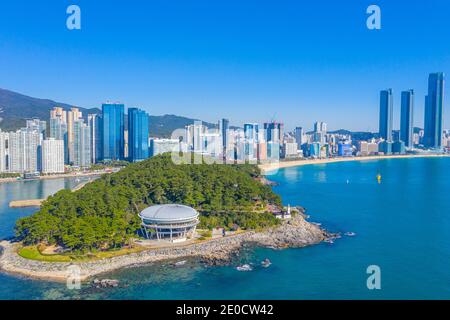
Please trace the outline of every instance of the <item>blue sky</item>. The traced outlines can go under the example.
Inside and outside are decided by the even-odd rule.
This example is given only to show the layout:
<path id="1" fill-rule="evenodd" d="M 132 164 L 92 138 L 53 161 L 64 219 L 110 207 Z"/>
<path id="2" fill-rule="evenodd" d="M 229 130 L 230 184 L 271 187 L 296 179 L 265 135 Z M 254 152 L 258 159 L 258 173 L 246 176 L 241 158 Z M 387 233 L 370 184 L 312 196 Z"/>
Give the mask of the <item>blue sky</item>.
<path id="1" fill-rule="evenodd" d="M 204 0 L 140 0 L 70 0 L 17 0 L 0 2 L 0 87 L 39 97 L 48 98 L 85 107 L 97 107 L 106 100 L 121 101 L 130 107 L 138 106 L 155 115 L 169 113 L 213 121 L 226 116 L 234 123 L 261 122 L 273 119 L 284 121 L 289 130 L 298 125 L 310 129 L 316 120 L 326 121 L 331 129 L 377 130 L 379 90 L 392 87 L 395 94 L 395 128 L 399 127 L 400 91 L 412 88 L 416 91 L 416 125 L 422 126 L 424 102 L 428 73 L 437 71 L 450 72 L 450 2 L 446 0 L 414 1 L 410 0 L 368 1 L 326 0 L 322 1 Z M 82 30 L 70 32 L 66 27 L 66 7 L 71 4 L 79 5 L 82 12 Z M 382 30 L 369 31 L 366 26 L 366 8 L 373 3 L 379 5 L 382 11 Z M 446 99 L 444 127 L 450 128 L 449 103 Z"/>

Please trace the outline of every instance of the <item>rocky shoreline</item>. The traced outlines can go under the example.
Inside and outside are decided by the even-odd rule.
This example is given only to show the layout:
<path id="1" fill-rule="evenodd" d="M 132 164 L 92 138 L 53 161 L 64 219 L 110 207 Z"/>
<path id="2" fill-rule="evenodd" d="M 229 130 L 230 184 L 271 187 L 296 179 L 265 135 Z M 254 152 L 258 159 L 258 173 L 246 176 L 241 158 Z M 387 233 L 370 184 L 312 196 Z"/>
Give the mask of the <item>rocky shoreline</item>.
<path id="1" fill-rule="evenodd" d="M 70 275 L 69 269 L 73 271 L 73 266 L 77 266 L 80 273 L 80 280 L 85 281 L 94 276 L 126 267 L 151 263 L 166 260 L 193 257 L 199 257 L 202 261 L 212 265 L 221 264 L 229 262 L 234 253 L 238 252 L 246 243 L 277 249 L 299 247 L 303 247 L 319 243 L 333 236 L 315 224 L 306 221 L 303 214 L 299 214 L 284 222 L 280 226 L 260 232 L 251 231 L 198 243 L 168 248 L 152 249 L 111 258 L 87 262 L 47 262 L 25 259 L 16 253 L 17 244 L 7 241 L 0 242 L 0 270 L 7 273 L 16 274 L 28 277 L 54 281 L 65 282 Z"/>

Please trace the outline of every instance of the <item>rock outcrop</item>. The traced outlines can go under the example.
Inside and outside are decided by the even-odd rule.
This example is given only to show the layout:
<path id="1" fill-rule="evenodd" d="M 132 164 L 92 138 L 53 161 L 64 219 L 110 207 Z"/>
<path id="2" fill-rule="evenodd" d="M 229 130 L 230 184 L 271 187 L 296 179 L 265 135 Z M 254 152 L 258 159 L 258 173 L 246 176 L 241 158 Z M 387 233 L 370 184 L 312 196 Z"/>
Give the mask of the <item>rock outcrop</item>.
<path id="1" fill-rule="evenodd" d="M 260 232 L 251 231 L 194 244 L 168 248 L 151 249 L 136 253 L 93 261 L 76 263 L 50 262 L 45 262 L 26 259 L 18 255 L 16 251 L 17 244 L 7 241 L 0 242 L 0 269 L 6 272 L 42 279 L 58 281 L 65 281 L 69 276 L 73 276 L 73 272 L 78 270 L 80 279 L 85 280 L 96 275 L 129 266 L 152 263 L 158 261 L 191 257 L 199 257 L 203 261 L 213 265 L 227 263 L 233 255 L 247 243 L 274 248 L 301 247 L 316 244 L 328 238 L 329 234 L 318 226 L 308 222 L 300 214 L 288 220 L 283 222 L 281 226 Z"/>

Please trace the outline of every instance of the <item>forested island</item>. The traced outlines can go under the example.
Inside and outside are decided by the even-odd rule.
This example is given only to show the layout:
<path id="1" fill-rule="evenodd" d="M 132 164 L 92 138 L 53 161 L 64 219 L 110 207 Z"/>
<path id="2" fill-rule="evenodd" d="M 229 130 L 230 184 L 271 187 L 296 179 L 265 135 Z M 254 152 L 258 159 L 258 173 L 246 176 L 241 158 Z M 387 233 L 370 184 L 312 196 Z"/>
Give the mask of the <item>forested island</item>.
<path id="1" fill-rule="evenodd" d="M 37 212 L 30 216 L 18 219 L 15 229 L 17 238 L 25 245 L 34 245 L 42 243 L 60 246 L 70 251 L 83 253 L 87 252 L 120 248 L 131 243 L 139 234 L 140 225 L 139 212 L 150 205 L 157 204 L 175 203 L 188 205 L 200 212 L 200 228 L 210 229 L 220 226 L 225 228 L 258 229 L 276 225 L 280 222 L 269 211 L 269 205 L 281 207 L 281 198 L 273 192 L 270 187 L 260 182 L 260 171 L 256 165 L 241 164 L 237 165 L 209 164 L 173 164 L 169 153 L 137 163 L 131 164 L 119 172 L 103 176 L 95 181 L 88 184 L 78 191 L 63 190 L 48 198 Z"/>

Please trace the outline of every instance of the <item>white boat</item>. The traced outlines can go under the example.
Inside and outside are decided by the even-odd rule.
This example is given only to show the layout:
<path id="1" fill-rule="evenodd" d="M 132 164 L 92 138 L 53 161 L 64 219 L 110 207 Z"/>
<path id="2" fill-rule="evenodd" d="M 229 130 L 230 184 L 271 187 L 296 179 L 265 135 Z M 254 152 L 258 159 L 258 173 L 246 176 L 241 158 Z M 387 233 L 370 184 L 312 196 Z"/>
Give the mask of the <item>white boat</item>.
<path id="1" fill-rule="evenodd" d="M 346 232 L 345 235 L 348 236 L 354 236 L 357 234 L 353 232 Z"/>
<path id="2" fill-rule="evenodd" d="M 333 244 L 335 242 L 331 239 L 326 239 L 323 241 L 329 244 Z"/>
<path id="3" fill-rule="evenodd" d="M 236 270 L 241 271 L 252 271 L 252 267 L 248 264 L 244 264 L 240 266 L 238 266 L 237 265 Z"/>

